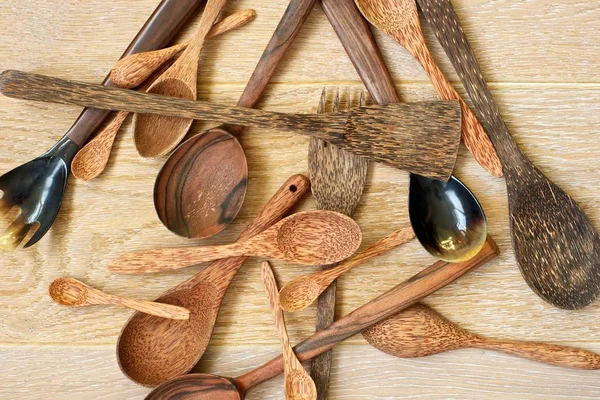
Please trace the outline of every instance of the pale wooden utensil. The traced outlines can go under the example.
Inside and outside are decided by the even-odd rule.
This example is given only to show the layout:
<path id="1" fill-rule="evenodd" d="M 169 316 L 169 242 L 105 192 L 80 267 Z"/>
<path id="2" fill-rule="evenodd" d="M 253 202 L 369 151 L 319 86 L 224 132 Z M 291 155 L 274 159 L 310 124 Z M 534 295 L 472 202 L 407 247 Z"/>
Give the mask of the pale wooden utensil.
<path id="1" fill-rule="evenodd" d="M 119 60 L 111 72 L 111 78 L 117 87 L 132 89 L 139 86 L 167 61 L 188 47 L 195 40 L 191 40 L 163 49 L 133 54 Z M 242 11 L 236 12 L 226 17 L 217 23 L 211 28 L 206 37 L 208 39 L 238 28 L 242 27 L 256 18 L 256 10 L 248 9 Z"/>
<path id="2" fill-rule="evenodd" d="M 396 231 L 375 243 L 365 250 L 354 256 L 340 263 L 331 269 L 320 271 L 293 279 L 282 287 L 279 294 L 280 303 L 283 310 L 289 312 L 295 312 L 304 309 L 314 302 L 321 293 L 341 275 L 358 265 L 370 259 L 386 252 L 413 239 L 415 235 L 411 227 L 407 227 Z"/>
<path id="3" fill-rule="evenodd" d="M 432 309 L 422 304 L 417 304 L 379 323 L 364 331 L 363 335 L 370 344 L 384 352 L 399 357 L 410 358 L 427 356 L 453 350 L 465 348 L 474 348 L 498 351 L 539 362 L 562 367 L 581 369 L 600 369 L 600 355 L 592 352 L 571 347 L 539 342 L 528 342 L 524 341 L 489 339 L 469 332 L 454 324 Z"/>
<path id="4" fill-rule="evenodd" d="M 227 245 L 143 250 L 123 255 L 111 263 L 110 270 L 119 273 L 144 273 L 171 270 L 223 258 L 237 256 L 253 256 L 271 258 L 301 264 L 327 264 L 337 262 L 351 256 L 360 246 L 362 235 L 360 228 L 351 218 L 339 213 L 317 210 L 297 213 L 282 220 L 263 232 L 246 240 Z"/>
<path id="5" fill-rule="evenodd" d="M 227 0 L 208 0 L 201 18 L 199 28 L 191 43 L 175 63 L 156 80 L 148 89 L 148 93 L 193 100 L 197 99 L 197 85 L 199 57 L 207 35 Z M 185 136 L 192 124 L 193 120 L 189 118 L 181 118 L 142 114 L 136 114 L 133 121 L 134 141 L 138 153 L 143 157 L 157 157 L 167 154 L 176 147 Z"/>
<path id="6" fill-rule="evenodd" d="M 269 300 L 269 304 L 273 314 L 277 330 L 281 343 L 284 368 L 285 391 L 286 399 L 291 400 L 315 400 L 317 397 L 317 392 L 315 384 L 298 359 L 295 354 L 288 335 L 283 312 L 279 305 L 277 285 L 270 265 L 266 261 L 261 264 L 261 277 L 265 287 L 265 292 Z"/>
<path id="7" fill-rule="evenodd" d="M 440 70 L 428 49 L 420 24 L 418 12 L 415 0 L 355 0 L 356 4 L 367 20 L 393 38 L 405 48 L 419 61 L 430 78 L 437 92 L 443 100 L 455 99 L 459 100 L 463 114 L 462 123 L 462 135 L 464 143 L 474 156 L 476 160 L 494 176 L 498 177 L 502 176 L 502 165 L 497 156 L 496 151 L 485 131 L 473 113 Z"/>
<path id="8" fill-rule="evenodd" d="M 130 308 L 141 312 L 159 317 L 178 320 L 185 320 L 189 319 L 190 311 L 185 308 L 173 305 L 147 301 L 141 301 L 129 298 L 107 294 L 82 282 L 72 278 L 58 278 L 53 281 L 49 287 L 49 294 L 54 301 L 62 305 L 76 307 L 95 305 L 115 305 Z"/>

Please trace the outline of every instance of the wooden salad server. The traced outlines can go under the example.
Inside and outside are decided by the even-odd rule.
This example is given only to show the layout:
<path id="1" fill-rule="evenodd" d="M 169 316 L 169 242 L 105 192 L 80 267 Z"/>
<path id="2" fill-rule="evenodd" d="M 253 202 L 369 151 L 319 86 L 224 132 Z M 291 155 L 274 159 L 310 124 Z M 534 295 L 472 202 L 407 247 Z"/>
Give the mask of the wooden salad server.
<path id="1" fill-rule="evenodd" d="M 154 249 L 156 250 L 143 250 L 123 255 L 115 260 L 109 268 L 114 272 L 128 274 L 159 272 L 175 269 L 223 258 L 237 256 L 251 256 L 271 258 L 304 265 L 325 264 L 337 262 L 349 257 L 359 248 L 362 238 L 362 233 L 358 225 L 351 218 L 339 213 L 318 210 L 296 213 L 286 218 L 261 233 L 246 240 L 239 241 L 228 245 Z"/>
<path id="2" fill-rule="evenodd" d="M 467 261 L 459 263 L 450 263 L 439 261 L 340 319 L 325 329 L 318 332 L 294 347 L 295 354 L 301 362 L 307 360 L 330 349 L 335 345 L 394 315 L 432 293 L 444 287 L 469 271 L 497 257 L 499 250 L 492 239 L 488 238 L 485 245 L 479 254 Z M 190 374 L 176 378 L 161 385 L 150 393 L 145 399 L 150 400 L 192 400 L 242 400 L 251 389 L 283 372 L 283 358 L 279 356 L 254 370 L 234 379 L 208 374 Z"/>
<path id="3" fill-rule="evenodd" d="M 314 302 L 320 294 L 324 292 L 338 277 L 358 265 L 372 258 L 382 254 L 399 246 L 413 239 L 414 235 L 412 228 L 408 227 L 394 232 L 380 240 L 358 254 L 344 261 L 329 269 L 298 277 L 289 282 L 282 287 L 279 294 L 280 303 L 283 310 L 287 312 L 296 312 L 304 309 Z"/>
<path id="4" fill-rule="evenodd" d="M 285 391 L 286 399 L 291 400 L 317 400 L 317 390 L 314 382 L 294 353 L 287 331 L 283 312 L 279 305 L 277 285 L 270 265 L 266 261 L 261 264 L 261 277 L 265 286 L 265 292 L 269 300 L 269 304 L 274 317 L 276 326 L 282 347 L 282 353 L 284 368 Z"/>
<path id="5" fill-rule="evenodd" d="M 422 357 L 463 348 L 474 348 L 497 351 L 531 360 L 561 367 L 593 370 L 600 369 L 600 355 L 592 352 L 572 347 L 540 342 L 529 342 L 523 341 L 490 339 L 470 333 L 449 321 L 432 309 L 423 304 L 417 304 L 369 328 L 362 333 L 364 338 L 377 349 L 394 356 L 406 358 Z"/>
<path id="6" fill-rule="evenodd" d="M 342 149 L 394 167 L 435 179 L 448 180 L 453 170 L 457 155 L 460 138 L 461 111 L 457 101 L 446 101 L 390 104 L 383 106 L 372 106 L 325 114 L 290 114 L 219 105 L 205 102 L 189 100 L 71 81 L 13 70 L 3 72 L 0 76 L 0 91 L 6 96 L 23 99 L 80 105 L 108 109 L 141 113 L 150 113 L 181 118 L 189 118 L 283 130 L 319 138 Z"/>
<path id="7" fill-rule="evenodd" d="M 516 259 L 526 282 L 537 295 L 554 306 L 565 309 L 580 309 L 592 303 L 600 292 L 600 237 L 590 220 L 576 202 L 535 167 L 514 141 L 494 101 L 492 94 L 483 77 L 478 63 L 450 0 L 418 0 L 423 12 L 458 73 L 496 148 L 503 165 L 507 187 L 512 241 Z"/>
<path id="8" fill-rule="evenodd" d="M 107 294 L 82 282 L 72 278 L 58 278 L 53 281 L 49 287 L 49 293 L 51 297 L 56 303 L 67 306 L 76 307 L 95 305 L 114 305 L 126 307 L 151 315 L 163 318 L 178 320 L 185 320 L 189 319 L 190 312 L 185 308 L 173 305 L 147 301 L 141 301 L 129 298 Z"/>

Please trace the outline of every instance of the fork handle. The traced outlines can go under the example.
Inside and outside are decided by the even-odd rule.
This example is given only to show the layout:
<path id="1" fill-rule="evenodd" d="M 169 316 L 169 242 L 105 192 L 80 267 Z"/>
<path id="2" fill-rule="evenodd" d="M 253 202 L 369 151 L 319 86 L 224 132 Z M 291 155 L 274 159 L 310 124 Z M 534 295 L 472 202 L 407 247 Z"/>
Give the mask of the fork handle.
<path id="1" fill-rule="evenodd" d="M 159 49 L 165 47 L 183 27 L 205 1 L 203 0 L 162 0 L 161 2 L 133 40 L 121 58 L 130 54 Z M 80 148 L 109 116 L 110 111 L 85 108 L 65 135 Z M 103 85 L 114 86 L 109 74 L 103 81 Z"/>

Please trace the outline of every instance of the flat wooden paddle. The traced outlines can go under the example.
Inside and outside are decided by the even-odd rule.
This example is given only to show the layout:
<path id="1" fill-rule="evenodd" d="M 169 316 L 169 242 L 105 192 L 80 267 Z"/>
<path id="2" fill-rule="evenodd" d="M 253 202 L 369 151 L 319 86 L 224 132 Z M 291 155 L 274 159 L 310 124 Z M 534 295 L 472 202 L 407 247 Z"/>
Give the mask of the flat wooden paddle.
<path id="1" fill-rule="evenodd" d="M 155 114 L 183 118 L 210 120 L 218 122 L 285 130 L 318 138 L 351 152 L 397 168 L 435 179 L 447 181 L 450 177 L 456 160 L 460 138 L 461 112 L 457 101 L 405 103 L 366 107 L 328 114 L 289 114 L 226 106 L 106 87 L 22 72 L 13 70 L 3 72 L 0 76 L 0 90 L 6 96 L 23 99 L 70 104 L 106 109 Z"/>

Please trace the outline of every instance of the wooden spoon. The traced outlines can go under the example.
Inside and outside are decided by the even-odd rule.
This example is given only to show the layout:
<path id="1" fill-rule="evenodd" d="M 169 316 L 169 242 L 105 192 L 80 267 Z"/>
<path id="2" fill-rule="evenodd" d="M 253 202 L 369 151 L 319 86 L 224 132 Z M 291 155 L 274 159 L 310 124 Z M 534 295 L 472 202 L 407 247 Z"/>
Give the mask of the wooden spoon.
<path id="1" fill-rule="evenodd" d="M 452 282 L 469 271 L 495 258 L 498 254 L 498 249 L 492 239 L 488 238 L 487 242 L 480 253 L 470 260 L 460 263 L 450 263 L 439 261 L 335 322 L 327 328 L 318 332 L 293 348 L 299 361 L 306 361 L 332 348 L 336 344 L 345 340 L 381 321 L 394 315 L 430 294 Z M 145 399 L 150 400 L 192 400 L 242 400 L 251 389 L 283 372 L 283 358 L 279 356 L 254 370 L 234 379 L 208 374 L 190 374 L 176 378 L 163 384 L 150 393 Z"/>
<path id="2" fill-rule="evenodd" d="M 316 400 L 317 396 L 317 392 L 315 384 L 296 356 L 290 342 L 285 323 L 283 312 L 279 305 L 277 286 L 270 264 L 266 261 L 261 264 L 261 277 L 265 286 L 265 292 L 268 297 L 270 307 L 274 317 L 277 330 L 281 341 L 285 380 L 285 391 L 286 399 L 291 400 Z"/>
<path id="3" fill-rule="evenodd" d="M 393 38 L 404 47 L 419 61 L 430 78 L 441 99 L 446 100 L 454 99 L 459 100 L 463 114 L 462 125 L 462 136 L 465 144 L 472 153 L 477 161 L 494 176 L 498 177 L 502 176 L 502 165 L 488 136 L 474 114 L 458 94 L 439 69 L 429 51 L 421 28 L 415 0 L 355 0 L 356 4 L 362 13 L 369 22 Z"/>
<path id="4" fill-rule="evenodd" d="M 190 45 L 170 68 L 152 84 L 148 91 L 150 93 L 192 100 L 197 99 L 197 81 L 199 57 L 206 37 L 224 5 L 227 0 L 208 0 L 200 21 L 200 26 Z M 134 131 L 134 142 L 139 154 L 143 157 L 158 157 L 166 154 L 175 148 L 187 133 L 192 124 L 193 119 L 160 116 L 143 114 L 136 114 L 133 121 Z"/>
<path id="5" fill-rule="evenodd" d="M 491 93 L 482 75 L 479 65 L 450 0 L 418 0 L 425 15 L 434 28 L 435 33 L 457 71 L 469 95 L 482 118 L 483 123 L 495 145 L 503 165 L 507 186 L 512 240 L 516 258 L 525 280 L 536 294 L 554 306 L 566 309 L 580 309 L 592 303 L 600 293 L 600 237 L 589 219 L 577 203 L 533 165 L 514 140 L 504 122 Z"/>
<path id="6" fill-rule="evenodd" d="M 91 287 L 82 282 L 72 278 L 57 278 L 51 284 L 49 288 L 49 293 L 52 299 L 59 304 L 67 306 L 76 307 L 95 305 L 115 305 L 127 307 L 141 312 L 159 317 L 177 320 L 185 320 L 189 319 L 190 311 L 185 308 L 172 305 L 146 301 L 141 301 L 133 299 L 107 294 L 97 289 Z"/>
<path id="7" fill-rule="evenodd" d="M 186 41 L 186 42 L 174 45 L 170 47 L 158 50 L 132 54 L 119 60 L 111 72 L 111 78 L 117 87 L 132 89 L 140 85 L 156 70 L 166 62 L 185 49 L 194 41 Z M 214 37 L 245 25 L 256 18 L 256 10 L 248 9 L 242 11 L 236 12 L 226 17 L 213 26 L 205 37 L 208 39 Z"/>
<path id="8" fill-rule="evenodd" d="M 398 230 L 378 241 L 362 252 L 330 269 L 320 271 L 296 278 L 284 285 L 280 291 L 279 296 L 281 307 L 284 311 L 291 312 L 295 312 L 304 309 L 314 302 L 321 293 L 333 282 L 340 276 L 354 267 L 374 257 L 384 253 L 392 249 L 413 239 L 415 235 L 411 227 Z"/>
<path id="9" fill-rule="evenodd" d="M 261 233 L 251 238 L 228 245 L 157 249 L 139 251 L 123 255 L 115 260 L 110 267 L 113 272 L 130 274 L 139 273 L 160 272 L 184 267 L 218 259 L 237 256 L 253 256 L 271 258 L 305 265 L 324 264 L 337 262 L 351 256 L 360 246 L 362 234 L 358 225 L 350 218 L 337 212 L 316 210 L 298 213 L 288 217 Z"/>
<path id="10" fill-rule="evenodd" d="M 562 367 L 581 369 L 600 369 L 600 355 L 592 352 L 571 347 L 552 344 L 547 343 L 489 339 L 469 332 L 452 323 L 430 308 L 422 304 L 417 304 L 381 322 L 364 331 L 363 335 L 368 342 L 379 350 L 392 355 L 405 358 L 422 357 L 462 348 L 474 348 L 498 351 L 535 361 Z"/>

